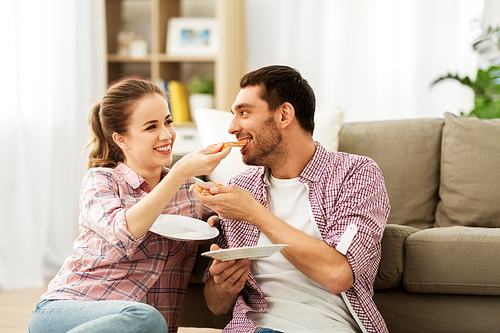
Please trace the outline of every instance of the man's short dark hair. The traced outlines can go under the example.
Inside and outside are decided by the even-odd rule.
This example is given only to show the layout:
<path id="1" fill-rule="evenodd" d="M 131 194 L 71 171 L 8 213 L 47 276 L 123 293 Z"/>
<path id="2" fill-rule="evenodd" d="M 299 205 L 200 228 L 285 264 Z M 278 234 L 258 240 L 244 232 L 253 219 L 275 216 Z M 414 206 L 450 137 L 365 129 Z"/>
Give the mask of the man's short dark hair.
<path id="1" fill-rule="evenodd" d="M 312 134 L 314 130 L 315 95 L 313 90 L 307 81 L 302 76 L 298 70 L 287 66 L 279 65 L 271 65 L 247 73 L 240 81 L 240 87 L 244 88 L 248 86 L 262 86 L 261 98 L 267 102 L 270 110 L 275 110 L 287 101 L 294 107 L 296 117 L 302 128 Z"/>

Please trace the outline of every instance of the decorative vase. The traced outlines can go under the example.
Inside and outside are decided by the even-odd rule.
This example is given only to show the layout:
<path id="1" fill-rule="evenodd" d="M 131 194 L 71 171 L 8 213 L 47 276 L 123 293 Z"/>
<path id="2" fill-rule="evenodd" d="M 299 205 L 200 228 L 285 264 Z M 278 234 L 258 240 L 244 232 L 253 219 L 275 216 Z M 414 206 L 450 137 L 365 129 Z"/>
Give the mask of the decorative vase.
<path id="1" fill-rule="evenodd" d="M 214 96 L 210 94 L 191 94 L 189 97 L 190 111 L 191 119 L 195 120 L 195 112 L 197 109 L 206 108 L 213 109 L 214 105 Z"/>

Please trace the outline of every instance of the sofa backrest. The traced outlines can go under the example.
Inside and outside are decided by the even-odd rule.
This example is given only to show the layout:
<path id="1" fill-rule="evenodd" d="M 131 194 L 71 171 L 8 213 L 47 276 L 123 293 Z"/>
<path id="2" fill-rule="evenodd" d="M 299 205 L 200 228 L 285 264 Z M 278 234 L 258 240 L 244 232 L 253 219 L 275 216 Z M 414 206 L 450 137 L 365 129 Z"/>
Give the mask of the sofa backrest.
<path id="1" fill-rule="evenodd" d="M 438 194 L 440 175 L 440 162 L 441 138 L 444 119 L 412 119 L 369 122 L 345 123 L 342 128 L 339 135 L 339 151 L 367 156 L 375 161 L 383 172 L 391 205 L 391 211 L 388 223 L 404 225 L 425 229 L 434 225 L 436 208 L 439 200 Z"/>

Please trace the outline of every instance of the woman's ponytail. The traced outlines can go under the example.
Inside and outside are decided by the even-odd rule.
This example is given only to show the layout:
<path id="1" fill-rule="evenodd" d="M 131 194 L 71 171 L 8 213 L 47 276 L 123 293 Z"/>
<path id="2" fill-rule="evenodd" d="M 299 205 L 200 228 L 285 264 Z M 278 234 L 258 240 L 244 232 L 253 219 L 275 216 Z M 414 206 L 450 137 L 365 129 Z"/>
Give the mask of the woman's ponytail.
<path id="1" fill-rule="evenodd" d="M 88 168 L 97 167 L 107 167 L 114 168 L 117 164 L 112 157 L 111 151 L 116 149 L 110 148 L 110 142 L 107 140 L 103 130 L 100 118 L 100 114 L 101 102 L 97 102 L 91 109 L 89 113 L 89 123 L 91 130 L 91 139 L 86 148 L 91 148 L 88 157 Z M 116 145 L 113 141 L 111 144 Z"/>

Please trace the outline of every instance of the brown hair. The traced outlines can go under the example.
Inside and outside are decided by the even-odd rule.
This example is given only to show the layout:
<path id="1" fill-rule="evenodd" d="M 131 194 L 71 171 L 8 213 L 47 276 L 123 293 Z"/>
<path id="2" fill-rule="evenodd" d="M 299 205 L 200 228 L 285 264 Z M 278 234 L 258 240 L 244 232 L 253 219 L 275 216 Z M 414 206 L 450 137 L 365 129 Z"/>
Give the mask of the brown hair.
<path id="1" fill-rule="evenodd" d="M 121 149 L 114 141 L 112 136 L 115 132 L 121 135 L 126 135 L 129 121 L 136 103 L 147 95 L 159 94 L 165 98 L 165 93 L 157 86 L 148 81 L 135 79 L 125 79 L 109 88 L 102 100 L 94 105 L 89 112 L 89 122 L 91 130 L 91 139 L 86 148 L 90 148 L 88 159 L 88 167 L 105 167 L 114 168 L 120 162 L 124 162 L 124 155 Z"/>
<path id="2" fill-rule="evenodd" d="M 288 102 L 293 105 L 298 122 L 304 130 L 312 134 L 315 126 L 314 121 L 315 106 L 316 102 L 314 91 L 306 80 L 302 76 L 298 70 L 287 66 L 279 65 L 270 65 L 253 71 L 246 74 L 240 81 L 240 88 L 244 88 L 248 86 L 261 86 L 262 90 L 260 98 L 268 103 L 269 110 L 274 111 L 284 103 Z"/>

